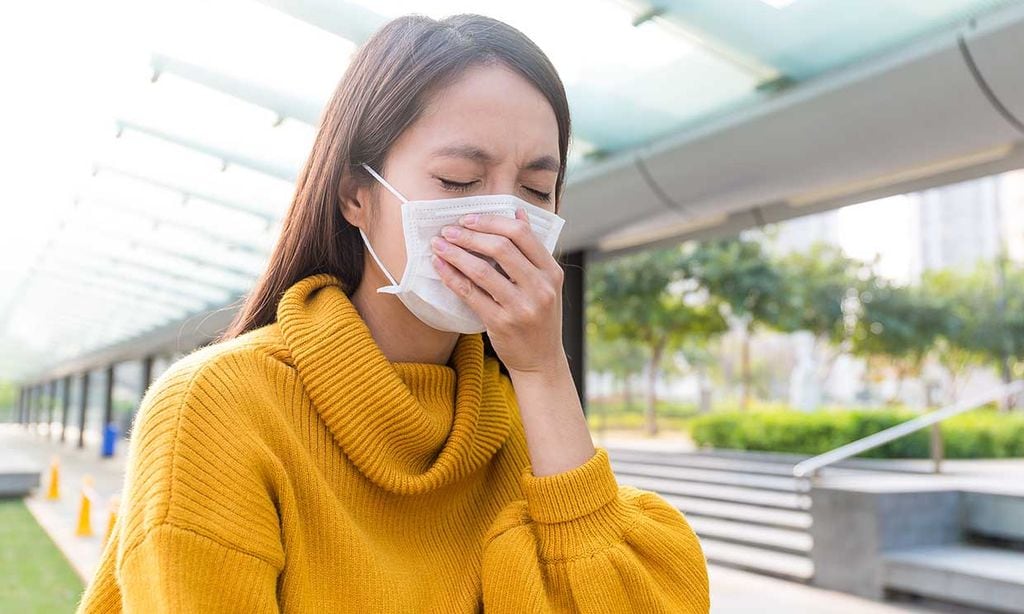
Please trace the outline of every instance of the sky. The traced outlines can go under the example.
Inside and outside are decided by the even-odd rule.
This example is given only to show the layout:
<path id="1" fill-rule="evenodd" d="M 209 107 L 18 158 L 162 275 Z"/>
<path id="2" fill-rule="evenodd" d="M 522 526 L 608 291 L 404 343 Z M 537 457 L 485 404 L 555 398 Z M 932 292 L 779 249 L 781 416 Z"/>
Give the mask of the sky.
<path id="1" fill-rule="evenodd" d="M 902 283 L 909 283 L 916 251 L 919 247 L 916 237 L 915 202 L 907 195 L 898 195 L 840 208 L 837 212 L 839 231 L 838 237 L 840 246 L 849 257 L 870 262 L 878 256 L 877 273 Z"/>

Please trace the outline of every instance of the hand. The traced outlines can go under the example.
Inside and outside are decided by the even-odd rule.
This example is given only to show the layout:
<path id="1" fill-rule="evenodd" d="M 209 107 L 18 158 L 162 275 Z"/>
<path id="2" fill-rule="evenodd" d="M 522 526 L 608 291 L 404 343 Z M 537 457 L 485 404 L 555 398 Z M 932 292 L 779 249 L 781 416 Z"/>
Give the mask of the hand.
<path id="1" fill-rule="evenodd" d="M 484 323 L 493 348 L 510 372 L 542 374 L 566 360 L 562 340 L 562 289 L 564 273 L 561 267 L 533 233 L 525 208 L 516 208 L 515 219 L 494 215 L 477 215 L 475 224 L 463 217 L 459 226 L 446 226 L 441 232 L 448 240 L 436 237 L 432 240 L 433 263 L 445 285 L 462 298 Z M 492 257 L 506 274 L 501 273 L 489 263 L 468 250 Z"/>

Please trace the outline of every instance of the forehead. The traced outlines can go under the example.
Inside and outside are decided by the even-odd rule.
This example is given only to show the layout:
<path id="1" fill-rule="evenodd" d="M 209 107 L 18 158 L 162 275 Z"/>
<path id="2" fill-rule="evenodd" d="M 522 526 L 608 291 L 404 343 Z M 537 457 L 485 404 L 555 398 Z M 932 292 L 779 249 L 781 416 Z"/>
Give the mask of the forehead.
<path id="1" fill-rule="evenodd" d="M 403 145 L 426 157 L 447 144 L 474 144 L 490 153 L 501 163 L 524 164 L 539 156 L 550 155 L 559 160 L 557 120 L 549 102 L 534 85 L 512 70 L 501 64 L 468 68 L 453 84 L 439 90 L 430 98 L 422 115 L 406 130 L 397 146 Z"/>

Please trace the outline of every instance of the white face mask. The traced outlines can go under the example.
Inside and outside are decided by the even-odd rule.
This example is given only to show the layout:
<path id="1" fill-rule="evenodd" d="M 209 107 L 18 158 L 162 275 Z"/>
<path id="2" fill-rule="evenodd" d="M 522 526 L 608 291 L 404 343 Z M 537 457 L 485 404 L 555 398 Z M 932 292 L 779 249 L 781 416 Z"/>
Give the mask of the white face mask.
<path id="1" fill-rule="evenodd" d="M 361 165 L 403 202 L 401 210 L 407 262 L 400 282 L 396 281 L 376 254 L 363 230 L 358 229 L 370 254 L 393 285 L 378 288 L 376 292 L 396 295 L 412 314 L 428 325 L 439 330 L 471 334 L 485 331 L 486 327 L 472 309 L 453 291 L 446 286 L 430 260 L 433 253 L 430 241 L 446 225 L 459 225 L 458 219 L 466 214 L 499 215 L 514 219 L 516 207 L 525 207 L 534 233 L 550 254 L 553 252 L 565 220 L 553 213 L 510 194 L 482 195 L 445 199 L 409 201 L 368 165 Z M 482 258 L 493 266 L 497 264 L 494 259 L 480 254 Z"/>

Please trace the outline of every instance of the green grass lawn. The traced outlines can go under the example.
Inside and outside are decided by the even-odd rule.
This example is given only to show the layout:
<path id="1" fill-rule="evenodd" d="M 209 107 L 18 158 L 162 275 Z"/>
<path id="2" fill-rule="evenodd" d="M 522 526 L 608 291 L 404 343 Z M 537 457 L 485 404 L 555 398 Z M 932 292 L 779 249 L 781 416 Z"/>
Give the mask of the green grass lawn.
<path id="1" fill-rule="evenodd" d="M 599 432 L 602 427 L 612 430 L 634 431 L 641 432 L 644 427 L 644 400 L 639 398 L 628 408 L 621 402 L 611 402 L 600 400 L 589 400 L 587 406 L 587 421 L 591 430 Z M 656 404 L 657 423 L 660 431 L 684 432 L 688 430 L 688 422 L 697 415 L 696 405 L 659 400 Z"/>
<path id="2" fill-rule="evenodd" d="M 84 587 L 79 578 L 65 558 L 42 528 L 20 498 L 0 498 L 0 610 L 8 612 L 49 614 L 73 612 Z"/>

